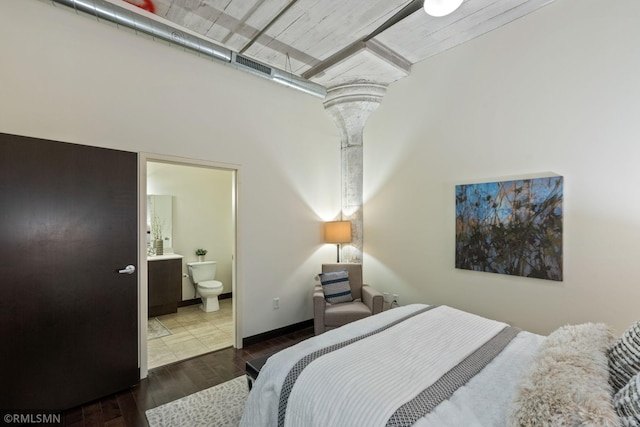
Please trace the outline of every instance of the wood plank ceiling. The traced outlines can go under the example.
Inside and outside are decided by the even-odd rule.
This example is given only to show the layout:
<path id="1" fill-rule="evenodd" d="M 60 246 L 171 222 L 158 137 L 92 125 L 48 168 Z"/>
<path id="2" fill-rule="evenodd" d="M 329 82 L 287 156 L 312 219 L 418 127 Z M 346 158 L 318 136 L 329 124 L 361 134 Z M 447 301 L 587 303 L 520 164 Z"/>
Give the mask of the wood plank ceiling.
<path id="1" fill-rule="evenodd" d="M 304 78 L 329 88 L 348 82 L 360 81 L 388 84 L 410 74 L 411 65 L 465 42 L 535 11 L 554 0 L 465 0 L 458 10 L 445 17 L 435 18 L 426 14 L 422 8 L 422 0 L 126 0 L 127 2 L 199 34 L 213 42 L 257 61 Z"/>

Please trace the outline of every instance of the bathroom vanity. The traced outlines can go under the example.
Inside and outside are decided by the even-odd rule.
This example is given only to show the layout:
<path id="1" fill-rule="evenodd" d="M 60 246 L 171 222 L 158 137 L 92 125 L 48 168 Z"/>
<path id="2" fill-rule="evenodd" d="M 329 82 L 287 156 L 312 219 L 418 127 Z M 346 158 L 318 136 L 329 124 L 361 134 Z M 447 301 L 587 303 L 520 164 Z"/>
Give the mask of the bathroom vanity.
<path id="1" fill-rule="evenodd" d="M 167 255 L 150 256 L 147 258 L 148 262 L 148 317 L 153 317 L 177 312 L 178 303 L 182 300 L 182 262 L 183 256 L 176 254 L 165 254 Z"/>

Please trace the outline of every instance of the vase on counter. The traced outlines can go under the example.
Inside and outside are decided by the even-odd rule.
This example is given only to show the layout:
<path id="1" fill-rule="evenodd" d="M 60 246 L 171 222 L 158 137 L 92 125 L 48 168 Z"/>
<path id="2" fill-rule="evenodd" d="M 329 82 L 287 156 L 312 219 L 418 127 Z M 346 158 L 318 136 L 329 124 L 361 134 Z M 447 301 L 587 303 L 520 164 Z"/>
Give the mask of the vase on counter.
<path id="1" fill-rule="evenodd" d="M 163 255 L 163 240 L 159 239 L 154 241 L 155 254 L 158 255 Z"/>
<path id="2" fill-rule="evenodd" d="M 198 262 L 203 262 L 204 260 L 204 255 L 198 255 Z"/>

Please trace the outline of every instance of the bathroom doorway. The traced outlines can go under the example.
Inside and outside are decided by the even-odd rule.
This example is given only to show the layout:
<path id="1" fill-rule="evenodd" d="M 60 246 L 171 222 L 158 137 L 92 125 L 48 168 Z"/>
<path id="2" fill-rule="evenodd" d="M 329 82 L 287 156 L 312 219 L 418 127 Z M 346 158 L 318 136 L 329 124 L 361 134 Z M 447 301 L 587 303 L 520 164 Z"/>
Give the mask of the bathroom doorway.
<path id="1" fill-rule="evenodd" d="M 141 368 L 145 376 L 148 369 L 152 369 L 209 352 L 232 346 L 239 347 L 237 318 L 238 284 L 236 279 L 237 251 L 236 201 L 238 167 L 155 155 L 144 155 L 140 162 L 140 185 L 141 205 L 140 222 L 144 238 L 141 242 L 141 266 L 147 267 L 140 277 L 141 288 L 146 288 L 141 294 Z M 199 294 L 190 277 L 188 264 L 203 260 L 216 263 L 215 280 L 221 282 L 223 289 L 218 297 L 219 311 L 204 312 Z M 156 244 L 159 237 L 163 244 Z M 205 251 L 206 255 L 197 255 Z"/>

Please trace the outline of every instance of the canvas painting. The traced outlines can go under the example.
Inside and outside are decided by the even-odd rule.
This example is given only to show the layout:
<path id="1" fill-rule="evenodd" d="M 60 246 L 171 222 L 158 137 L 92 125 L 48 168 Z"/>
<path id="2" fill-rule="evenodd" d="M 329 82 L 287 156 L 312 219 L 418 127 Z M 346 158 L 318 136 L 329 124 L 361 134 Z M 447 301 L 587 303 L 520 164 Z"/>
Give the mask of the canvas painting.
<path id="1" fill-rule="evenodd" d="M 563 176 L 462 185 L 456 185 L 456 243 L 455 268 L 559 281 L 563 281 L 563 263 L 562 240 L 563 226 Z"/>

